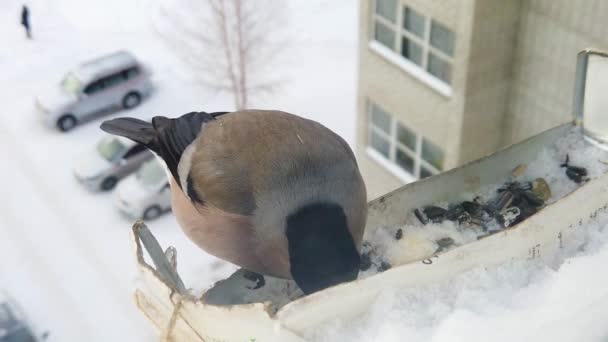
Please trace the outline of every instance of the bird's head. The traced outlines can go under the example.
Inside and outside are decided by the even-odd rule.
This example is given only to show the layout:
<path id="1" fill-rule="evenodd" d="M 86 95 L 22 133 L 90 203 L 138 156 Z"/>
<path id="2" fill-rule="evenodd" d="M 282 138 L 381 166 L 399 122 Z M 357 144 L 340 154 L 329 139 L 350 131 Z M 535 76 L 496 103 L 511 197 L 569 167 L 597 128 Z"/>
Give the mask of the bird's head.
<path id="1" fill-rule="evenodd" d="M 102 130 L 108 133 L 126 137 L 145 146 L 163 159 L 176 182 L 185 193 L 189 192 L 187 180 L 189 168 L 183 157 L 188 154 L 188 149 L 198 137 L 204 124 L 215 119 L 214 113 L 192 112 L 176 118 L 169 118 L 162 116 L 156 116 L 149 122 L 134 118 L 125 117 L 104 121 L 101 126 Z"/>

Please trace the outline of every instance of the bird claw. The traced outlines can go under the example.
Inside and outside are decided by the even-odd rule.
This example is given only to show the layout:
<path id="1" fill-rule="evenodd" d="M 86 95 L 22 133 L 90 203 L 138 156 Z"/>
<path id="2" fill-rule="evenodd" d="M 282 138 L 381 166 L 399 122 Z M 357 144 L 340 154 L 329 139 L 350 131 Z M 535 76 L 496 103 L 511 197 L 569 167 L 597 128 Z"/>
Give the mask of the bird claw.
<path id="1" fill-rule="evenodd" d="M 246 279 L 255 282 L 255 286 L 247 286 L 245 287 L 251 290 L 255 290 L 260 288 L 264 286 L 266 282 L 264 276 L 261 274 L 249 271 L 246 271 L 243 276 Z"/>

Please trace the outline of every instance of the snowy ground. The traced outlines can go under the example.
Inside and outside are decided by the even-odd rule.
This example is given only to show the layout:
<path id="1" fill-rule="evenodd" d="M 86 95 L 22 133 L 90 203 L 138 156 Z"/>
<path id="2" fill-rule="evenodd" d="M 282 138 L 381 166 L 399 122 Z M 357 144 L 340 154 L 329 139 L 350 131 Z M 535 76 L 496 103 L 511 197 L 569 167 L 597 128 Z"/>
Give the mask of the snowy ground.
<path id="1" fill-rule="evenodd" d="M 233 105 L 226 95 L 210 94 L 182 77 L 186 70 L 161 42 L 150 27 L 155 7 L 145 0 L 30 0 L 35 41 L 26 41 L 18 24 L 21 0 L 2 0 L 0 4 L 0 101 L 1 105 L 0 149 L 4 162 L 0 170 L 0 183 L 4 196 L 0 210 L 0 288 L 7 290 L 24 308 L 36 328 L 50 331 L 50 341 L 155 341 L 155 332 L 136 310 L 132 298 L 135 270 L 129 237 L 130 223 L 113 208 L 111 194 L 90 194 L 74 182 L 70 169 L 77 157 L 87 151 L 101 135 L 97 120 L 66 135 L 44 128 L 33 109 L 33 96 L 55 85 L 66 70 L 80 61 L 121 48 L 128 48 L 154 69 L 158 92 L 140 107 L 125 114 L 145 118 L 158 114 L 174 116 L 193 110 L 223 110 Z M 540 265 L 512 263 L 495 269 L 473 270 L 448 283 L 424 289 L 388 290 L 369 313 L 354 324 L 341 325 L 337 322 L 316 334 L 318 339 L 328 341 L 482 341 L 495 340 L 576 341 L 600 341 L 608 336 L 604 318 L 608 316 L 608 278 L 602 271 L 608 261 L 606 234 L 598 230 L 594 245 L 569 260 L 557 271 Z M 288 83 L 282 91 L 253 105 L 288 110 L 319 121 L 339 133 L 350 143 L 354 143 L 356 72 L 357 2 L 353 0 L 301 0 L 290 2 L 289 31 L 292 37 L 286 64 L 278 68 Z M 172 215 L 148 224 L 164 246 L 177 246 L 180 272 L 190 287 L 201 288 L 230 273 L 234 267 L 218 261 L 195 248 L 180 232 Z"/>
<path id="2" fill-rule="evenodd" d="M 5 0 L 0 2 L 0 100 L 1 104 L 0 147 L 4 167 L 0 168 L 0 186 L 5 197 L 0 208 L 0 288 L 10 293 L 22 306 L 38 330 L 50 330 L 50 341 L 151 341 L 157 335 L 149 323 L 137 312 L 132 298 L 135 270 L 129 236 L 131 222 L 120 215 L 114 207 L 111 194 L 90 194 L 73 180 L 71 168 L 77 158 L 88 151 L 101 136 L 98 119 L 64 135 L 43 126 L 33 107 L 33 96 L 55 86 L 66 71 L 79 62 L 117 49 L 128 48 L 153 69 L 158 92 L 134 111 L 113 114 L 148 118 L 154 115 L 177 116 L 193 110 L 219 111 L 233 108 L 229 96 L 210 93 L 182 77 L 187 71 L 155 34 L 151 22 L 157 16 L 152 2 L 141 0 L 121 1 L 39 0 L 30 2 L 34 41 L 26 41 L 19 20 L 21 1 Z M 288 31 L 291 39 L 284 64 L 277 69 L 287 82 L 281 91 L 252 105 L 287 110 L 320 121 L 352 143 L 354 135 L 357 5 L 352 0 L 290 2 Z M 164 246 L 177 246 L 180 272 L 189 286 L 200 289 L 229 274 L 235 268 L 209 256 L 192 245 L 182 234 L 171 215 L 148 224 Z"/>
<path id="3" fill-rule="evenodd" d="M 604 271 L 608 258 L 608 214 L 602 213 L 578 235 L 578 248 L 557 256 L 557 263 L 551 268 L 539 261 L 514 261 L 490 268 L 479 267 L 450 279 L 430 286 L 404 289 L 386 289 L 369 312 L 354 320 L 345 322 L 337 319 L 311 333 L 311 339 L 318 342 L 341 341 L 381 341 L 386 342 L 409 341 L 458 342 L 515 341 L 606 341 L 608 337 L 608 327 L 605 320 L 608 315 L 608 277 Z"/>

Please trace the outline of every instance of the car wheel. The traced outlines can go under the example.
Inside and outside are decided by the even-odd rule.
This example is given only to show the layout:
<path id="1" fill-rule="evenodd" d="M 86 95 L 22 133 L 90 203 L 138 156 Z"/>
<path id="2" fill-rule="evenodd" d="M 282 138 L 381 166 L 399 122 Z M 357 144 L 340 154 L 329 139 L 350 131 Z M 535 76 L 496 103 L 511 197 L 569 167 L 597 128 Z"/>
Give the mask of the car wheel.
<path id="1" fill-rule="evenodd" d="M 139 105 L 141 101 L 141 97 L 138 93 L 134 92 L 131 92 L 124 96 L 124 97 L 122 101 L 122 104 L 125 109 L 128 109 L 133 108 Z"/>
<path id="2" fill-rule="evenodd" d="M 108 191 L 114 188 L 118 181 L 116 177 L 109 177 L 105 179 L 104 179 L 102 183 L 101 184 L 101 190 L 106 191 Z"/>
<path id="3" fill-rule="evenodd" d="M 60 117 L 57 122 L 57 126 L 61 131 L 66 132 L 74 128 L 75 127 L 77 122 L 75 117 L 73 115 L 67 114 Z"/>
<path id="4" fill-rule="evenodd" d="M 151 206 L 144 211 L 143 218 L 145 220 L 152 220 L 158 218 L 162 213 L 160 207 L 156 206 Z"/>

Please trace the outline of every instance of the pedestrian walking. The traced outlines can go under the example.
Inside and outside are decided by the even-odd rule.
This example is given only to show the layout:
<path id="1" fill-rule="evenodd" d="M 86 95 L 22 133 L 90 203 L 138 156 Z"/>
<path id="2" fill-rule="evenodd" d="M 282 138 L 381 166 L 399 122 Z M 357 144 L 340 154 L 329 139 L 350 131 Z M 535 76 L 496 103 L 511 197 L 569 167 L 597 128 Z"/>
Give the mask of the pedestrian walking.
<path id="1" fill-rule="evenodd" d="M 26 35 L 28 39 L 32 39 L 31 30 L 31 26 L 29 18 L 29 8 L 24 4 L 22 8 L 21 15 L 21 23 L 24 27 L 26 32 Z"/>

